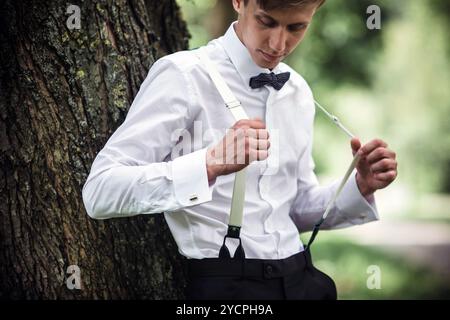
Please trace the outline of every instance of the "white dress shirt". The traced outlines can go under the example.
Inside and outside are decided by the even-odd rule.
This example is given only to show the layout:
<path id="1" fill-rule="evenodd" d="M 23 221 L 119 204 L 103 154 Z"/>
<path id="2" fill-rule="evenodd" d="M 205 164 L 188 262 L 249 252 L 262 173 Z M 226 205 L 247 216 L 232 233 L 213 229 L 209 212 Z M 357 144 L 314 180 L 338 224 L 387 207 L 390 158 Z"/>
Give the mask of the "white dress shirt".
<path id="1" fill-rule="evenodd" d="M 83 188 L 83 199 L 87 212 L 92 218 L 103 219 L 164 212 L 165 218 L 181 253 L 188 258 L 208 258 L 217 257 L 227 229 L 235 174 L 220 176 L 210 185 L 207 178 L 206 165 L 206 149 L 220 141 L 228 128 L 232 127 L 235 121 L 208 75 L 194 49 L 165 56 L 153 64 L 132 105 L 124 122 L 110 138 L 93 163 L 90 174 Z M 304 250 L 298 232 L 310 230 L 321 216 L 338 186 L 339 180 L 328 186 L 319 186 L 315 173 L 312 152 L 314 107 L 312 93 L 304 78 L 282 62 L 272 71 L 276 73 L 289 71 L 292 75 L 280 91 L 268 86 L 252 90 L 249 85 L 249 78 L 270 70 L 256 66 L 245 46 L 239 41 L 232 24 L 225 35 L 208 43 L 206 47 L 209 56 L 251 119 L 257 116 L 265 121 L 271 144 L 269 157 L 265 160 L 252 162 L 247 168 L 244 214 L 241 238 L 247 258 L 273 259 L 285 258 Z M 375 203 L 370 203 L 359 193 L 354 172 L 345 186 L 323 226 L 323 229 L 340 228 L 379 219 Z M 178 150 L 191 139 L 192 150 Z"/>

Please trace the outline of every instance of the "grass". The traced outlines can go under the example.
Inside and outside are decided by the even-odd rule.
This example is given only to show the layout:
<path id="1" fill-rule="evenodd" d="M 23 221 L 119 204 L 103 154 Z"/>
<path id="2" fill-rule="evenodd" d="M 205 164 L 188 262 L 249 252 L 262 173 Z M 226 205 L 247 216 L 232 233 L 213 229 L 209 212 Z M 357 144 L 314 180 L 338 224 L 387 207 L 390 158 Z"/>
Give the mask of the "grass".
<path id="1" fill-rule="evenodd" d="M 408 262 L 383 251 L 379 248 L 359 245 L 335 235 L 330 232 L 321 232 L 312 247 L 313 260 L 316 267 L 331 276 L 335 281 L 337 286 L 339 299 L 450 299 L 450 279 L 444 279 L 428 270 L 412 265 Z M 373 279 L 373 273 L 368 273 L 370 266 L 377 266 L 380 271 L 380 289 L 368 289 L 367 282 L 369 278 Z M 302 234 L 303 241 L 309 239 L 309 234 Z"/>

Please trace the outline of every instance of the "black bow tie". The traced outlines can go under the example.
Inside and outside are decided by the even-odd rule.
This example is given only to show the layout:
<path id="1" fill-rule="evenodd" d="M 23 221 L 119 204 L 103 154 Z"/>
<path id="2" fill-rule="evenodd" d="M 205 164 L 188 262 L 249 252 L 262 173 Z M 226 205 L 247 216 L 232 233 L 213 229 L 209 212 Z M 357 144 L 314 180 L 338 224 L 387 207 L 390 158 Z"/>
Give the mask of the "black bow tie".
<path id="1" fill-rule="evenodd" d="M 276 89 L 276 90 L 280 90 L 288 80 L 290 77 L 290 72 L 286 72 L 277 74 L 272 73 L 262 73 L 257 76 L 253 77 L 250 78 L 249 86 L 254 89 L 259 88 L 265 85 L 270 85 Z"/>

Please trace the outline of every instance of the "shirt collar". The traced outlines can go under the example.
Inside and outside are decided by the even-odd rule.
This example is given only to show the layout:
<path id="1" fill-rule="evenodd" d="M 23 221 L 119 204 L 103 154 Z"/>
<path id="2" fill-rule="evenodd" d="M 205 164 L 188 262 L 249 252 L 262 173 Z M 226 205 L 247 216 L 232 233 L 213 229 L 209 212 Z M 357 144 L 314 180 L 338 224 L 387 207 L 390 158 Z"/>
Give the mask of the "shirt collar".
<path id="1" fill-rule="evenodd" d="M 279 65 L 277 66 L 271 71 L 267 68 L 263 68 L 258 66 L 253 60 L 248 50 L 240 40 L 237 35 L 234 27 L 237 22 L 235 20 L 230 26 L 225 34 L 222 38 L 222 43 L 225 50 L 231 61 L 236 68 L 240 76 L 245 84 L 250 88 L 249 85 L 250 78 L 258 75 L 261 73 L 268 73 L 272 72 L 277 73 L 279 72 Z"/>

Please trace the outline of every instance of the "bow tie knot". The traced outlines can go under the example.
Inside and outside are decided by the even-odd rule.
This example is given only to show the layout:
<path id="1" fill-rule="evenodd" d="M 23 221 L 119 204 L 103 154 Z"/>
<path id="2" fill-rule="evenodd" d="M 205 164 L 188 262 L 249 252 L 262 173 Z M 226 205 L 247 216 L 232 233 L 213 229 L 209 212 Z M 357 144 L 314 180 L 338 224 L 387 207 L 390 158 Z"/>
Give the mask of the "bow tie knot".
<path id="1" fill-rule="evenodd" d="M 290 78 L 290 74 L 291 73 L 287 72 L 276 74 L 272 72 L 270 73 L 262 73 L 257 76 L 253 77 L 250 78 L 249 86 L 254 89 L 259 88 L 265 85 L 270 85 L 276 89 L 276 90 L 280 90 L 289 79 Z"/>

